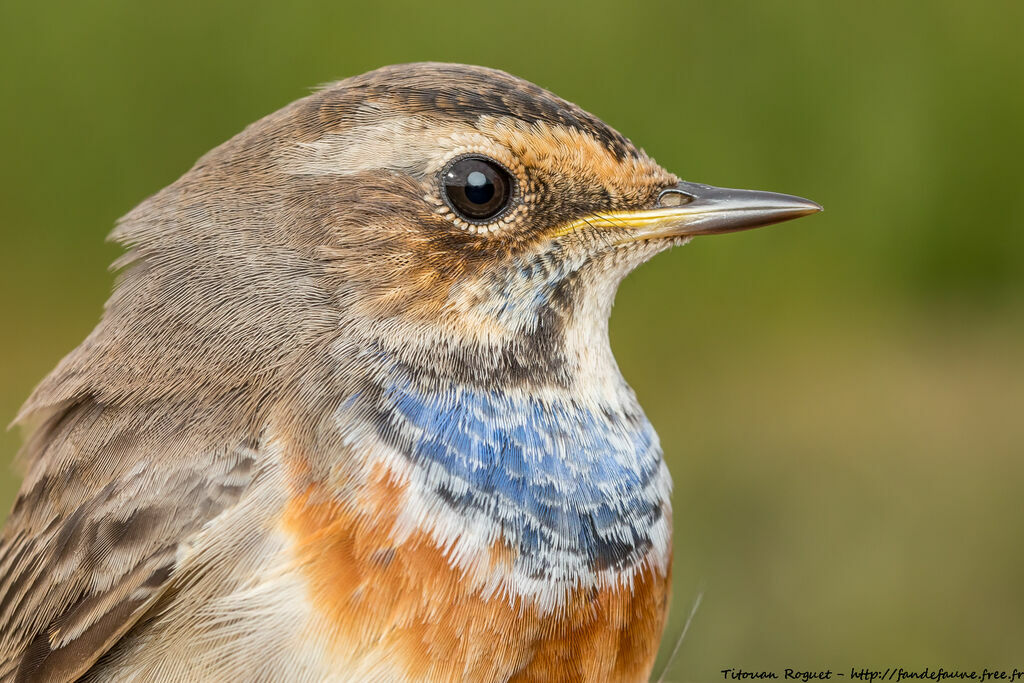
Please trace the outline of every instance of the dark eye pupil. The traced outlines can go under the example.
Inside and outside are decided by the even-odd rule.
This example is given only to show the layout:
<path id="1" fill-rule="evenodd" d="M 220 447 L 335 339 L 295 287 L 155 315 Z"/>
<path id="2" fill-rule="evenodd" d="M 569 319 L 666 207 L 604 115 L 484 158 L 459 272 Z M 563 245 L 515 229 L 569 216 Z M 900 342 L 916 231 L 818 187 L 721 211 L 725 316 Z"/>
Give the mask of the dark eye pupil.
<path id="1" fill-rule="evenodd" d="M 443 189 L 448 203 L 462 218 L 475 222 L 479 222 L 494 218 L 508 206 L 511 195 L 512 182 L 506 170 L 495 162 L 484 157 L 464 157 L 453 162 L 445 171 L 443 177 Z"/>
<path id="2" fill-rule="evenodd" d="M 468 175 L 465 192 L 468 199 L 472 202 L 478 204 L 485 204 L 495 195 L 495 188 L 493 183 L 489 181 L 485 175 L 478 171 L 473 171 Z"/>

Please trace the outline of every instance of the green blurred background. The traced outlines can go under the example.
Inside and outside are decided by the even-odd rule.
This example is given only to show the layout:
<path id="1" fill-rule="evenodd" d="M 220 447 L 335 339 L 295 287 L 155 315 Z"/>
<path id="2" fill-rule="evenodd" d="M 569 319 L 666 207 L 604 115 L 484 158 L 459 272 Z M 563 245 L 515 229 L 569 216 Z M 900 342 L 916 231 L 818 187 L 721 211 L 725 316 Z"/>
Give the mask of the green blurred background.
<path id="1" fill-rule="evenodd" d="M 95 325 L 113 280 L 106 268 L 119 251 L 102 240 L 118 216 L 187 170 L 196 158 L 252 121 L 309 92 L 310 87 L 391 63 L 429 59 L 477 63 L 505 69 L 541 84 L 602 117 L 687 180 L 800 194 L 823 203 L 826 213 L 767 230 L 698 240 L 647 265 L 623 284 L 612 321 L 613 344 L 622 367 L 659 430 L 675 479 L 675 602 L 661 657 L 663 663 L 699 590 L 704 602 L 665 679 L 673 681 L 720 681 L 720 669 L 907 667 L 1024 667 L 1024 158 L 1024 2 L 1002 2 L 742 2 L 735 0 L 641 4 L 596 0 L 572 6 L 541 2 L 472 3 L 263 1 L 146 3 L 130 0 L 54 4 L 0 1 L 0 207 L 2 211 L 0 416 L 9 421 L 32 386 Z M 16 430 L 0 435 L 0 504 L 6 512 L 19 479 L 8 467 L 21 439 Z"/>

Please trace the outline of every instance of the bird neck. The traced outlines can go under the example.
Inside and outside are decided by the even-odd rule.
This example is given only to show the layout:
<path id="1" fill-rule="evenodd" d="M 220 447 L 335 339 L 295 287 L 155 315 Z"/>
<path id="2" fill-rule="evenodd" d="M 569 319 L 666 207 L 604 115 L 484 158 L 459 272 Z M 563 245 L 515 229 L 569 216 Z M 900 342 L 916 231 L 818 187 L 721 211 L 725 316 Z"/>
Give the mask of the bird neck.
<path id="1" fill-rule="evenodd" d="M 489 563 L 496 544 L 512 563 L 499 588 L 556 603 L 571 587 L 622 584 L 644 565 L 666 568 L 669 558 L 670 481 L 656 435 L 619 370 L 609 347 L 607 321 L 617 285 L 633 263 L 598 264 L 601 268 L 534 260 L 482 280 L 464 283 L 450 294 L 446 310 L 431 322 L 403 316 L 346 324 L 347 354 L 363 363 L 363 389 L 346 404 L 340 423 L 353 430 L 369 424 L 385 448 L 372 450 L 407 486 L 399 505 L 404 526 L 426 527 L 452 563 L 469 572 L 474 562 Z"/>
<path id="2" fill-rule="evenodd" d="M 439 546 L 450 550 L 453 563 L 500 543 L 514 559 L 506 588 L 550 599 L 561 588 L 617 582 L 654 556 L 659 564 L 667 561 L 669 480 L 656 434 L 618 373 L 611 377 L 619 383 L 613 403 L 568 389 L 489 386 L 430 378 L 399 362 L 379 371 L 375 390 L 363 393 L 355 400 L 373 406 L 372 420 L 389 453 L 398 454 L 410 488 L 405 515 L 428 525 Z"/>

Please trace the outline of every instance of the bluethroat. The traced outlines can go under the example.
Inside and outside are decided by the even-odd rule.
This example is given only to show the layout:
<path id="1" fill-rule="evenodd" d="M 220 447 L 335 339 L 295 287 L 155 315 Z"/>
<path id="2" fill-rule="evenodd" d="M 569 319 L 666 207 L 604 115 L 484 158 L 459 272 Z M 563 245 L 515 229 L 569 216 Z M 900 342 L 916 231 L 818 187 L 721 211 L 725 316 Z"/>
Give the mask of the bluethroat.
<path id="1" fill-rule="evenodd" d="M 329 86 L 264 118 L 201 158 L 185 175 L 129 212 L 112 234 L 127 249 L 116 265 L 122 272 L 97 328 L 37 387 L 18 418 L 33 426 L 23 450 L 25 479 L 0 540 L 0 680 L 7 681 L 637 681 L 649 676 L 666 616 L 671 556 L 670 478 L 655 433 L 612 357 L 606 325 L 617 285 L 638 264 L 693 237 L 751 228 L 814 213 L 821 207 L 798 197 L 682 182 L 596 117 L 536 86 L 494 69 L 429 63 L 388 67 Z"/>

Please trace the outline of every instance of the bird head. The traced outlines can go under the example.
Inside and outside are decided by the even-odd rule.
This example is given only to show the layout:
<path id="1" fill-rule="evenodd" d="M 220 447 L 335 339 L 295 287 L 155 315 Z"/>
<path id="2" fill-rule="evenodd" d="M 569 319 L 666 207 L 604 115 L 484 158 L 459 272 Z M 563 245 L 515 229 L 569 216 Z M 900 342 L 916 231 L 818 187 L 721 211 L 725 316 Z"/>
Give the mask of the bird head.
<path id="1" fill-rule="evenodd" d="M 821 209 L 807 200 L 775 193 L 728 190 L 681 181 L 596 117 L 538 87 L 500 71 L 456 65 L 418 64 L 386 68 L 330 87 L 314 98 L 319 109 L 316 130 L 300 129 L 303 137 L 281 147 L 275 156 L 278 168 L 308 201 L 295 199 L 307 214 L 289 224 L 330 226 L 319 252 L 328 268 L 339 275 L 338 290 L 354 328 L 372 332 L 378 338 L 398 338 L 399 351 L 426 350 L 433 359 L 442 348 L 486 366 L 486 358 L 534 371 L 549 379 L 572 371 L 606 345 L 606 324 L 617 285 L 628 272 L 656 253 L 698 235 L 738 230 L 795 218 Z"/>
<path id="2" fill-rule="evenodd" d="M 100 326 L 53 381 L 55 399 L 98 384 L 111 396 L 198 392 L 215 383 L 234 388 L 261 378 L 279 378 L 279 368 L 301 366 L 316 348 L 347 359 L 384 353 L 429 372 L 481 381 L 533 379 L 550 385 L 614 367 L 607 341 L 607 320 L 616 288 L 624 275 L 658 252 L 700 235 L 746 229 L 820 211 L 812 201 L 771 193 L 723 189 L 681 181 L 599 119 L 543 89 L 501 71 L 460 65 L 427 63 L 387 67 L 331 85 L 259 121 L 199 160 L 186 175 L 130 212 L 112 235 L 130 249 L 119 265 L 127 267 Z"/>

